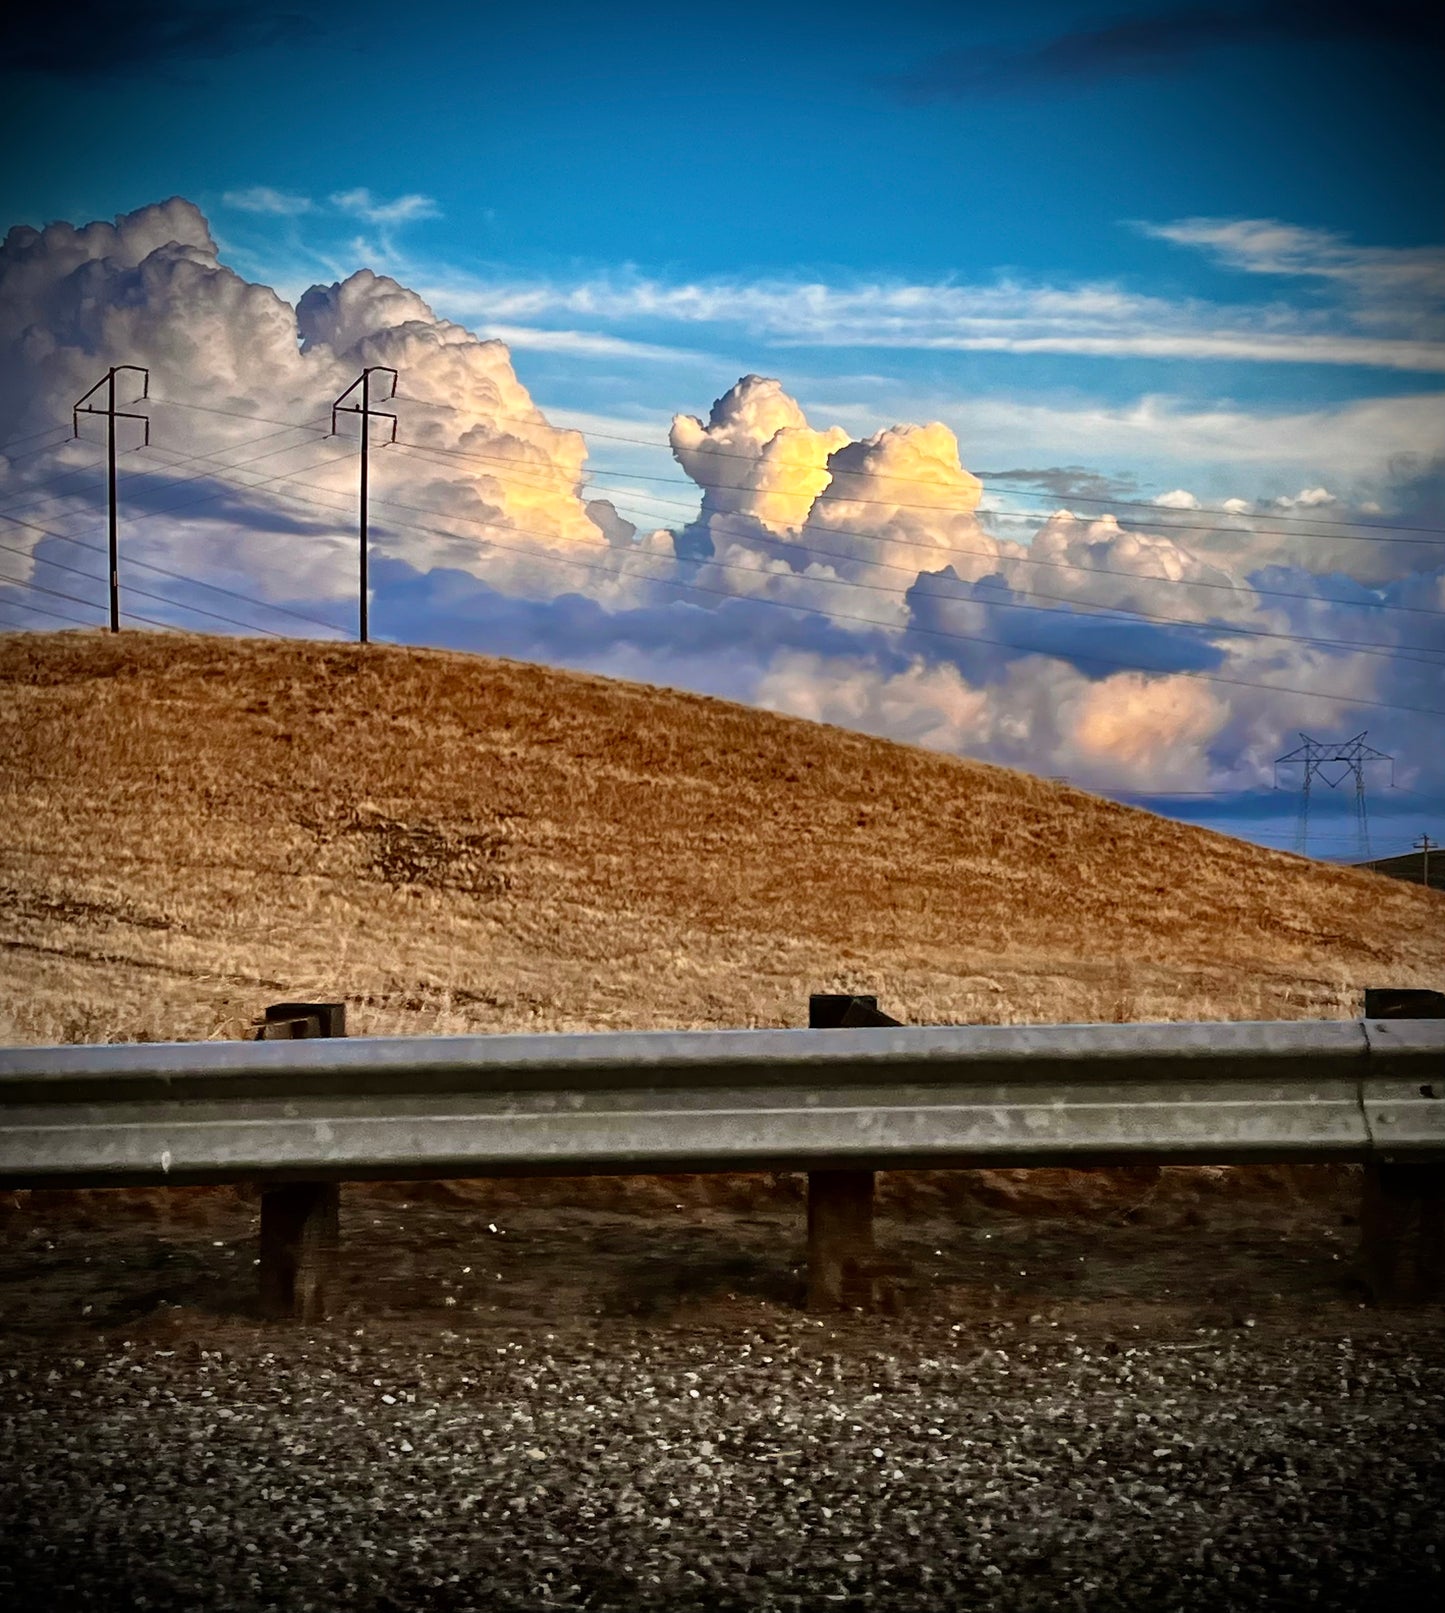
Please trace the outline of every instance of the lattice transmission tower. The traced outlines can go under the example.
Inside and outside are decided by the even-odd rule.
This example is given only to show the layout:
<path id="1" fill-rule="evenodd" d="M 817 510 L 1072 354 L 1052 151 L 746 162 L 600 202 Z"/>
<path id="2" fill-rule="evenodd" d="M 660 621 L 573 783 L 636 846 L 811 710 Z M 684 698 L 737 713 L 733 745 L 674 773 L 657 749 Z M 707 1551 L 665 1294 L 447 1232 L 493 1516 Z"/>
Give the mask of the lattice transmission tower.
<path id="1" fill-rule="evenodd" d="M 1348 740 L 1333 744 L 1318 741 L 1301 732 L 1302 745 L 1275 760 L 1275 787 L 1279 786 L 1279 769 L 1283 766 L 1302 766 L 1303 774 L 1296 837 L 1296 851 L 1307 856 L 1312 782 L 1319 779 L 1333 790 L 1348 778 L 1354 779 L 1355 817 L 1359 861 L 1370 858 L 1365 769 L 1370 763 L 1388 763 L 1390 767 L 1390 786 L 1394 786 L 1394 758 L 1365 744 L 1366 730 Z"/>

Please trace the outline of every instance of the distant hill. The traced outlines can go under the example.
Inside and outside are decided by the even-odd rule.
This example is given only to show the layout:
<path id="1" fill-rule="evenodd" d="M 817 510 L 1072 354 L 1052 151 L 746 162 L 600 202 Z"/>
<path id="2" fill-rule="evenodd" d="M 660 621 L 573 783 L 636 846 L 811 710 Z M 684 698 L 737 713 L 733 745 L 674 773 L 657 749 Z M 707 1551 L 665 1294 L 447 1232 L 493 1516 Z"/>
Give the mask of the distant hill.
<path id="1" fill-rule="evenodd" d="M 1425 852 L 1421 850 L 1390 857 L 1375 859 L 1355 865 L 1361 869 L 1422 885 L 1428 884 L 1431 889 L 1445 890 L 1445 851 L 1432 848 L 1427 865 Z"/>
<path id="2" fill-rule="evenodd" d="M 1322 865 L 1172 822 L 1035 777 L 689 694 L 513 662 L 426 650 L 127 633 L 5 636 L 0 642 L 0 948 L 0 1041 L 234 1035 L 268 1000 L 346 997 L 355 1033 L 804 1024 L 809 991 L 865 989 L 903 1020 L 964 1021 L 1353 1016 L 1365 985 L 1445 985 L 1445 904 L 1437 894 L 1370 873 Z"/>

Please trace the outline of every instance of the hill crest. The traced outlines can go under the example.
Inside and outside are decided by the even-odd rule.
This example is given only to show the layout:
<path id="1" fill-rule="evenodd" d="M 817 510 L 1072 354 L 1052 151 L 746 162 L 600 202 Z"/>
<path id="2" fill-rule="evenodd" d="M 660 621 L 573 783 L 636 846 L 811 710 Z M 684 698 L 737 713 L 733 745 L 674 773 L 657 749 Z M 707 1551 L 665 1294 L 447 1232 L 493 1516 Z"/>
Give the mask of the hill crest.
<path id="1" fill-rule="evenodd" d="M 459 652 L 174 634 L 13 635 L 0 641 L 0 729 L 6 749 L 0 913 L 9 982 L 0 993 L 0 1039 L 222 1035 L 275 997 L 346 997 L 356 1033 L 804 1023 L 810 990 L 872 990 L 900 1019 L 922 1021 L 1337 1017 L 1357 1013 L 1364 986 L 1445 984 L 1445 906 L 1437 893 L 1235 841 L 1023 773 L 694 694 Z"/>

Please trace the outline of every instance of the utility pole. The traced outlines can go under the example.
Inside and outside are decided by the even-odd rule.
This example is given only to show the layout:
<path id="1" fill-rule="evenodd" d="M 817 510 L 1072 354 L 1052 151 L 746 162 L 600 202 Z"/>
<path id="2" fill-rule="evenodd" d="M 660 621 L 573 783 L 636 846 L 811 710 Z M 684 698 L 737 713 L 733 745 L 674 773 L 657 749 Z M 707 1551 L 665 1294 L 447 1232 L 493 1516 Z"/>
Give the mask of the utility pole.
<path id="1" fill-rule="evenodd" d="M 1423 833 L 1412 845 L 1412 849 L 1419 849 L 1422 853 L 1422 883 L 1426 888 L 1430 888 L 1429 871 L 1431 850 L 1440 850 L 1440 843 L 1432 841 L 1427 833 Z"/>
<path id="2" fill-rule="evenodd" d="M 1285 765 L 1302 765 L 1304 772 L 1296 839 L 1296 850 L 1302 855 L 1307 855 L 1311 784 L 1317 777 L 1333 790 L 1347 777 L 1352 777 L 1355 785 L 1355 814 L 1360 860 L 1369 860 L 1370 852 L 1365 790 L 1365 766 L 1372 762 L 1389 762 L 1391 770 L 1390 784 L 1394 785 L 1394 758 L 1365 745 L 1366 730 L 1347 741 L 1336 744 L 1321 742 L 1301 732 L 1302 745 L 1275 760 L 1275 787 L 1278 788 L 1279 768 Z"/>
<path id="3" fill-rule="evenodd" d="M 336 435 L 338 412 L 350 412 L 361 416 L 359 507 L 359 641 L 365 645 L 369 640 L 368 579 L 368 547 L 369 424 L 372 417 L 391 420 L 391 443 L 397 440 L 397 415 L 371 409 L 371 376 L 378 373 L 390 376 L 391 384 L 386 400 L 394 399 L 398 378 L 396 370 L 385 366 L 369 366 L 333 403 L 331 435 Z M 348 405 L 344 401 L 360 387 L 362 401 Z"/>
<path id="4" fill-rule="evenodd" d="M 116 411 L 116 375 L 125 371 L 142 374 L 143 388 L 140 401 L 148 398 L 149 370 L 140 366 L 126 364 L 111 367 L 106 376 L 96 383 L 73 407 L 73 437 L 79 438 L 79 413 L 104 415 L 108 422 L 109 587 L 109 630 L 116 634 L 120 629 L 118 574 L 118 522 L 117 501 L 116 418 L 128 418 L 142 421 L 145 427 L 144 446 L 149 446 L 149 419 L 148 415 Z M 89 402 L 103 386 L 108 390 L 105 408 L 97 407 Z"/>

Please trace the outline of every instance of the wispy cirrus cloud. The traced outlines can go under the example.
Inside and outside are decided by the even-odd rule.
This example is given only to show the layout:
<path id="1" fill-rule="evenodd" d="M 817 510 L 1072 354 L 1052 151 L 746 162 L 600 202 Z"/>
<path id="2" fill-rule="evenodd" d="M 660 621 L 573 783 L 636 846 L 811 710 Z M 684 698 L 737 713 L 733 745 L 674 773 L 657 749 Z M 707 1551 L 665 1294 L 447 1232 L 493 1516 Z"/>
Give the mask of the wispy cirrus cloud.
<path id="1" fill-rule="evenodd" d="M 512 349 L 565 353 L 592 358 L 616 357 L 661 362 L 696 361 L 702 356 L 691 350 L 632 340 L 612 335 L 564 329 L 547 329 L 516 325 L 488 323 L 478 326 L 478 335 L 505 342 Z"/>
<path id="2" fill-rule="evenodd" d="M 896 93 L 909 100 L 950 99 L 958 96 L 1047 90 L 1132 76 L 1158 75 L 1227 49 L 1248 46 L 1338 44 L 1369 47 L 1438 45 L 1445 33 L 1441 10 L 1426 0 L 1380 0 L 1365 6 L 1350 0 L 1238 0 L 1233 4 L 1201 4 L 1172 7 L 1054 35 L 1044 40 L 1016 46 L 965 46 L 888 81 Z"/>
<path id="3" fill-rule="evenodd" d="M 367 223 L 378 226 L 387 226 L 440 217 L 440 209 L 434 198 L 418 193 L 409 193 L 386 202 L 374 197 L 367 187 L 358 187 L 330 195 L 332 206 Z"/>
<path id="4" fill-rule="evenodd" d="M 1224 266 L 1247 273 L 1318 281 L 1340 292 L 1356 322 L 1363 325 L 1391 324 L 1424 337 L 1445 335 L 1445 244 L 1402 248 L 1361 246 L 1336 231 L 1307 228 L 1274 219 L 1230 219 L 1195 217 L 1162 224 L 1140 223 L 1142 233 L 1183 246 L 1202 250 Z"/>
<path id="5" fill-rule="evenodd" d="M 1324 300 L 1223 304 L 1202 299 L 1153 297 L 1107 282 L 1068 286 L 1029 284 L 1006 278 L 990 284 L 701 280 L 673 283 L 646 277 L 596 277 L 572 283 L 432 275 L 426 293 L 453 318 L 536 329 L 546 320 L 646 328 L 650 338 L 669 327 L 731 329 L 775 346 L 1065 355 L 1353 366 L 1429 374 L 1445 373 L 1445 322 L 1440 317 L 1445 249 L 1362 248 L 1337 235 L 1267 221 L 1195 219 L 1141 227 L 1146 233 L 1206 252 L 1245 271 L 1315 277 L 1339 293 Z"/>
<path id="6" fill-rule="evenodd" d="M 256 185 L 241 189 L 225 191 L 222 198 L 223 204 L 238 211 L 272 217 L 295 217 L 314 212 L 317 206 L 309 197 L 287 193 L 266 185 Z"/>

